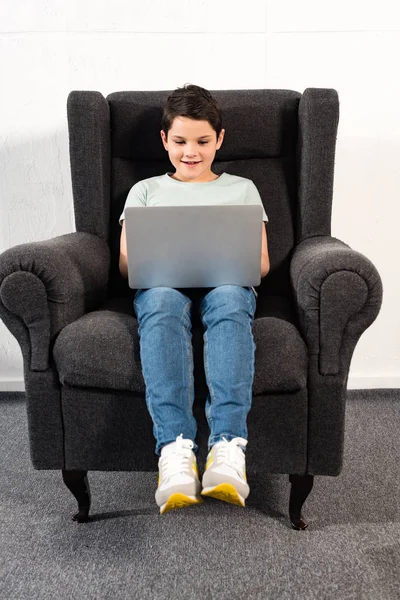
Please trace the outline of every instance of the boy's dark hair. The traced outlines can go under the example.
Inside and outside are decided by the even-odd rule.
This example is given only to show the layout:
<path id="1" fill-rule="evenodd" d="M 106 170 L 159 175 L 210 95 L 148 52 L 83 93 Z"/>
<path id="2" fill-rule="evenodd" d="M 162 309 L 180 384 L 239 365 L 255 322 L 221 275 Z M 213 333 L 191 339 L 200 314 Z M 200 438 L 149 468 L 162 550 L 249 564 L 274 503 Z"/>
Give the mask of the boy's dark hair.
<path id="1" fill-rule="evenodd" d="M 209 91 L 199 86 L 191 84 L 185 84 L 183 88 L 177 88 L 168 98 L 163 110 L 161 126 L 167 138 L 168 133 L 175 118 L 179 116 L 187 117 L 197 120 L 205 120 L 209 122 L 212 127 L 216 132 L 217 141 L 222 128 L 222 118 L 221 109 L 217 101 L 214 99 Z"/>

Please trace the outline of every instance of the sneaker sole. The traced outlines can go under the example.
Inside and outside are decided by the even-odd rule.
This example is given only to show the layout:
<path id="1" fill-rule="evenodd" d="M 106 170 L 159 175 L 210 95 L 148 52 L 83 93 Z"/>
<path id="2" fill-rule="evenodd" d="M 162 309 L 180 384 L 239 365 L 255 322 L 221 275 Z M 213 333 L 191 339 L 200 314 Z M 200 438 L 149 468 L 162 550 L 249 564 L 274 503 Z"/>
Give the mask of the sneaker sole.
<path id="1" fill-rule="evenodd" d="M 214 487 L 202 488 L 201 495 L 215 498 L 226 502 L 245 507 L 245 500 L 239 493 L 233 485 L 228 483 L 223 483 Z"/>
<path id="2" fill-rule="evenodd" d="M 180 493 L 174 493 L 168 498 L 167 502 L 163 504 L 160 508 L 160 514 L 163 514 L 171 510 L 183 508 L 187 506 L 203 503 L 203 499 L 192 496 L 188 496 L 184 494 Z"/>

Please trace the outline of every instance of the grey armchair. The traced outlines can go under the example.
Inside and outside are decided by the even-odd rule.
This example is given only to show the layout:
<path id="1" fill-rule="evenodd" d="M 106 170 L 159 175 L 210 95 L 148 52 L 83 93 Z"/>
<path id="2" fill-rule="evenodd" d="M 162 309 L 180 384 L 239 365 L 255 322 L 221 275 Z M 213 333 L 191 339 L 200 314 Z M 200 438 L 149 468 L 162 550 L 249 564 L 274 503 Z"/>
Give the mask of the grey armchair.
<path id="1" fill-rule="evenodd" d="M 61 470 L 64 482 L 78 501 L 78 511 L 72 518 L 79 522 L 89 521 L 90 493 L 87 471 L 158 471 L 152 425 L 145 403 L 145 385 L 141 369 L 137 323 L 133 308 L 134 293 L 119 273 L 120 216 L 129 190 L 136 181 L 172 170 L 159 136 L 162 107 L 170 91 L 115 92 L 105 98 L 96 91 L 72 91 L 68 98 L 67 108 L 76 232 L 47 240 L 14 246 L 0 255 L 0 317 L 19 342 L 23 356 L 31 460 L 35 470 Z M 336 90 L 308 88 L 303 94 L 288 90 L 221 90 L 212 92 L 221 104 L 226 136 L 213 164 L 215 173 L 227 172 L 252 179 L 259 190 L 269 217 L 268 234 L 271 270 L 259 287 L 253 334 L 257 346 L 252 408 L 248 416 L 249 443 L 246 453 L 247 473 L 260 472 L 290 474 L 289 516 L 295 530 L 308 527 L 301 510 L 317 475 L 338 476 L 342 467 L 347 379 L 351 358 L 360 335 L 377 317 L 382 301 L 382 282 L 370 260 L 330 234 L 335 150 L 339 108 Z M 198 423 L 199 465 L 205 464 L 208 430 L 204 412 L 207 389 L 203 361 L 203 333 L 200 320 L 193 319 L 193 337 L 195 388 L 194 412 Z"/>

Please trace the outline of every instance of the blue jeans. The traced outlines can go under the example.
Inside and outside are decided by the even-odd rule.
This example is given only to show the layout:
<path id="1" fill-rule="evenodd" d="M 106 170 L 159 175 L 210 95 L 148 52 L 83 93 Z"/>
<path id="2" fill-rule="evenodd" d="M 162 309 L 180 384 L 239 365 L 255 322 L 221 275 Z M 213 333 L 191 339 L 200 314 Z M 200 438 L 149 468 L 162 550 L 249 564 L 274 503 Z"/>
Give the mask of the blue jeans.
<path id="1" fill-rule="evenodd" d="M 142 371 L 146 387 L 146 404 L 154 425 L 153 430 L 156 441 L 155 453 L 160 457 L 162 446 L 174 441 L 181 434 L 195 443 L 193 450 L 197 455 L 198 447 L 194 440 L 197 432 L 197 423 L 192 411 L 194 400 L 194 363 L 193 359 L 191 309 L 193 305 L 190 295 L 191 290 L 197 293 L 199 312 L 204 329 L 204 368 L 209 392 L 206 401 L 206 416 L 210 431 L 208 450 L 224 437 L 229 441 L 237 436 L 247 439 L 247 416 L 251 407 L 256 347 L 252 330 L 256 305 L 255 293 L 252 288 L 235 285 L 224 285 L 213 288 L 193 288 L 182 291 L 171 287 L 158 287 L 136 291 L 134 299 L 134 308 L 138 320 Z"/>

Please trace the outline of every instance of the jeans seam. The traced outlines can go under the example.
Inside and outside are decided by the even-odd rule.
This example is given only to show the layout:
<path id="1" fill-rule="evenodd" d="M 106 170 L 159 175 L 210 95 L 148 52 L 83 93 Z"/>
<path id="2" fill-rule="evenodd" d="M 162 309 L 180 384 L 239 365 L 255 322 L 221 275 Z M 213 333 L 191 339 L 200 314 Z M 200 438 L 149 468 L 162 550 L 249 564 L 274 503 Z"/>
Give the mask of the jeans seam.
<path id="1" fill-rule="evenodd" d="M 256 309 L 256 306 L 254 309 L 254 313 L 253 311 L 253 307 L 249 296 L 248 299 L 250 306 L 250 312 L 252 315 L 251 320 L 249 323 L 250 329 L 250 333 L 253 346 L 252 361 L 252 382 L 254 382 L 255 370 L 255 358 L 256 344 L 254 340 L 253 326 L 254 324 L 254 317 Z M 251 409 L 252 401 L 252 388 L 251 386 L 250 395 L 250 407 Z M 251 291 L 256 304 L 256 299 L 253 293 L 253 289 Z"/>
<path id="2" fill-rule="evenodd" d="M 210 431 L 212 431 L 213 421 L 211 415 L 211 410 L 214 399 L 214 392 L 209 373 L 208 352 L 208 338 L 207 333 L 208 325 L 203 314 L 203 319 L 206 325 L 206 330 L 204 333 L 204 361 L 205 371 L 208 389 L 209 389 L 210 403 L 208 414 L 208 416 L 206 412 L 206 415 Z"/>
<path id="3" fill-rule="evenodd" d="M 159 435 L 160 431 L 158 426 L 154 417 L 154 413 L 152 409 L 151 395 L 149 391 L 149 386 L 145 385 L 145 396 L 147 407 L 149 411 L 151 418 L 153 422 L 154 434 L 154 435 L 157 441 L 160 437 Z M 142 363 L 142 369 L 143 377 L 145 381 L 145 383 L 146 384 L 146 380 L 145 369 Z"/>
<path id="4" fill-rule="evenodd" d="M 189 407 L 191 414 L 193 414 L 194 392 L 194 374 L 193 372 L 194 368 L 193 347 L 190 339 L 189 332 L 190 320 L 188 317 L 188 313 L 192 305 L 192 301 L 191 300 L 185 305 L 183 315 L 183 321 L 185 334 L 187 354 L 188 361 L 189 367 L 189 384 L 188 388 L 189 392 Z M 187 323 L 188 327 L 185 326 Z"/>

